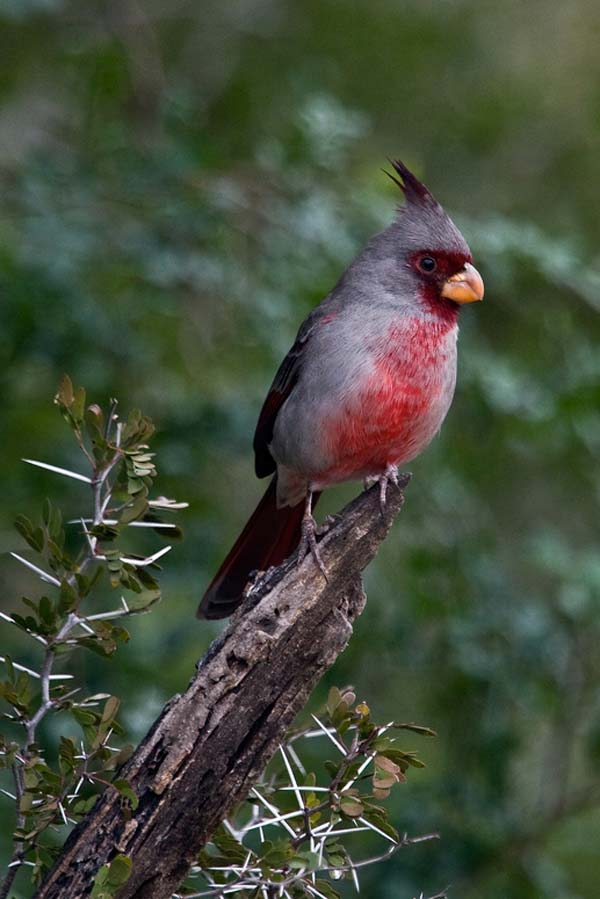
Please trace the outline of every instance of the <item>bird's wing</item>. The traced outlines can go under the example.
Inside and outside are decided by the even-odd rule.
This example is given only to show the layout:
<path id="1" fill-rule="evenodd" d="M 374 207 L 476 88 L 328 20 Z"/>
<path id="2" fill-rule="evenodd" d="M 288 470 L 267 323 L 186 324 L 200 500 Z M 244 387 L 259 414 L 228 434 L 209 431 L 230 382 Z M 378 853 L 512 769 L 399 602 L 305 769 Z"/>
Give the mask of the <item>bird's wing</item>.
<path id="1" fill-rule="evenodd" d="M 320 316 L 311 315 L 300 328 L 295 342 L 281 364 L 276 374 L 259 416 L 255 432 L 253 444 L 255 455 L 255 469 L 257 477 L 265 477 L 276 470 L 276 464 L 268 448 L 272 440 L 275 422 L 278 412 L 291 393 L 298 379 L 302 365 L 308 340 L 318 321 Z"/>

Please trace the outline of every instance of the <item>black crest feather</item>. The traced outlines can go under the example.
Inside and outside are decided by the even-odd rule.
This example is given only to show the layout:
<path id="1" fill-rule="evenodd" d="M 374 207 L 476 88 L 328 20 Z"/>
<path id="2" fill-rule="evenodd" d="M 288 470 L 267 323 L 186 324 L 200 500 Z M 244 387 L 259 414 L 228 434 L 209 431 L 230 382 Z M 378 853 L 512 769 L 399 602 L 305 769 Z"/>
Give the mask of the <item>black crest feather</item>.
<path id="1" fill-rule="evenodd" d="M 384 169 L 384 173 L 401 189 L 405 196 L 407 203 L 416 204 L 420 205 L 426 202 L 436 202 L 433 196 L 428 189 L 408 168 L 402 161 L 389 159 L 390 164 L 394 170 L 400 177 L 400 179 L 395 176 Z"/>

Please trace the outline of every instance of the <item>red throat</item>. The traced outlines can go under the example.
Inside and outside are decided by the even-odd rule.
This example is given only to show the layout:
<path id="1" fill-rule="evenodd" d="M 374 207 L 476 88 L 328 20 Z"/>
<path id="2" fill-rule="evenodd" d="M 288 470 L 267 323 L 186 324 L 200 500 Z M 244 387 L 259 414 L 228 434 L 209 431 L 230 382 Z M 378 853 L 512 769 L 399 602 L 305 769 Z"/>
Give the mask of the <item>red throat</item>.
<path id="1" fill-rule="evenodd" d="M 433 283 L 421 285 L 420 290 L 420 294 L 427 311 L 435 315 L 446 331 L 457 324 L 460 307 L 457 303 L 440 295 L 440 290 L 438 285 Z"/>

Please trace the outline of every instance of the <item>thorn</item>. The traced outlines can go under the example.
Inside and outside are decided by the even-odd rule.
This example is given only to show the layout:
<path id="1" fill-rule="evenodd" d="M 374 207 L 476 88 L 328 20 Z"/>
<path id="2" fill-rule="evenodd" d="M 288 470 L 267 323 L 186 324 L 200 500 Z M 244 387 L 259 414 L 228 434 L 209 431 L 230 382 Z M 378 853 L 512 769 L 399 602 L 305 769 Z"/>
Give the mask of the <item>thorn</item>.
<path id="1" fill-rule="evenodd" d="M 157 529 L 174 529 L 178 526 L 173 523 L 163 522 L 141 521 L 135 521 L 127 523 L 126 527 L 139 527 Z M 104 519 L 98 524 L 108 526 L 114 526 L 119 525 L 119 521 L 116 519 Z M 71 519 L 66 523 L 70 524 L 80 523 L 85 524 L 93 523 L 93 519 L 89 518 L 85 519 Z"/>
<path id="2" fill-rule="evenodd" d="M 12 666 L 17 670 L 25 673 L 37 679 L 41 679 L 41 675 L 37 672 L 19 663 L 13 661 Z M 56 681 L 61 680 L 67 680 L 71 679 L 75 676 L 71 674 L 50 674 L 48 679 Z M 0 656 L 0 662 L 6 663 L 5 656 Z"/>
<path id="3" fill-rule="evenodd" d="M 11 551 L 10 555 L 22 563 L 26 567 L 36 573 L 44 582 L 52 584 L 55 586 L 60 587 L 61 585 L 60 581 L 37 566 L 22 557 L 18 554 Z"/>
<path id="4" fill-rule="evenodd" d="M 383 831 L 363 817 L 359 817 L 358 820 L 365 826 L 377 833 L 388 841 L 397 846 L 397 840 L 396 840 L 388 834 Z"/>
<path id="5" fill-rule="evenodd" d="M 25 458 L 21 460 L 28 464 L 60 474 L 90 484 L 92 483 L 92 479 L 87 476 L 81 474 L 64 468 L 39 461 Z"/>
<path id="6" fill-rule="evenodd" d="M 138 559 L 130 557 L 121 556 L 121 561 L 132 565 L 136 567 L 143 567 L 153 563 L 170 551 L 173 548 L 170 545 L 143 559 Z"/>
<path id="7" fill-rule="evenodd" d="M 345 746 L 334 737 L 332 733 L 315 715 L 311 713 L 311 716 L 318 726 L 324 735 L 326 735 L 341 753 L 345 756 L 347 755 L 347 751 Z"/>
<path id="8" fill-rule="evenodd" d="M 147 501 L 150 507 L 162 509 L 166 511 L 173 511 L 181 509 L 185 509 L 189 507 L 189 503 L 185 502 L 180 502 L 164 497 L 158 497 L 157 499 Z"/>

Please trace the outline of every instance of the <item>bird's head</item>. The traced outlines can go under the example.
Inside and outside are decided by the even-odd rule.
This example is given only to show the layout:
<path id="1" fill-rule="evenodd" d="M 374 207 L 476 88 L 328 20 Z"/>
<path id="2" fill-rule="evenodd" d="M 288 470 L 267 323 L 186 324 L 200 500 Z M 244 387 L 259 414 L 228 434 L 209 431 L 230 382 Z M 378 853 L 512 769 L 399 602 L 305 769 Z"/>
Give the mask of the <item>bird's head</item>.
<path id="1" fill-rule="evenodd" d="M 402 191 L 405 201 L 399 208 L 396 219 L 387 229 L 372 240 L 365 253 L 371 265 L 377 259 L 386 292 L 398 298 L 398 302 L 416 304 L 432 312 L 457 311 L 459 305 L 482 300 L 484 293 L 483 280 L 474 266 L 470 249 L 461 233 L 425 185 L 400 160 L 392 163 L 395 174 L 386 173 Z"/>

